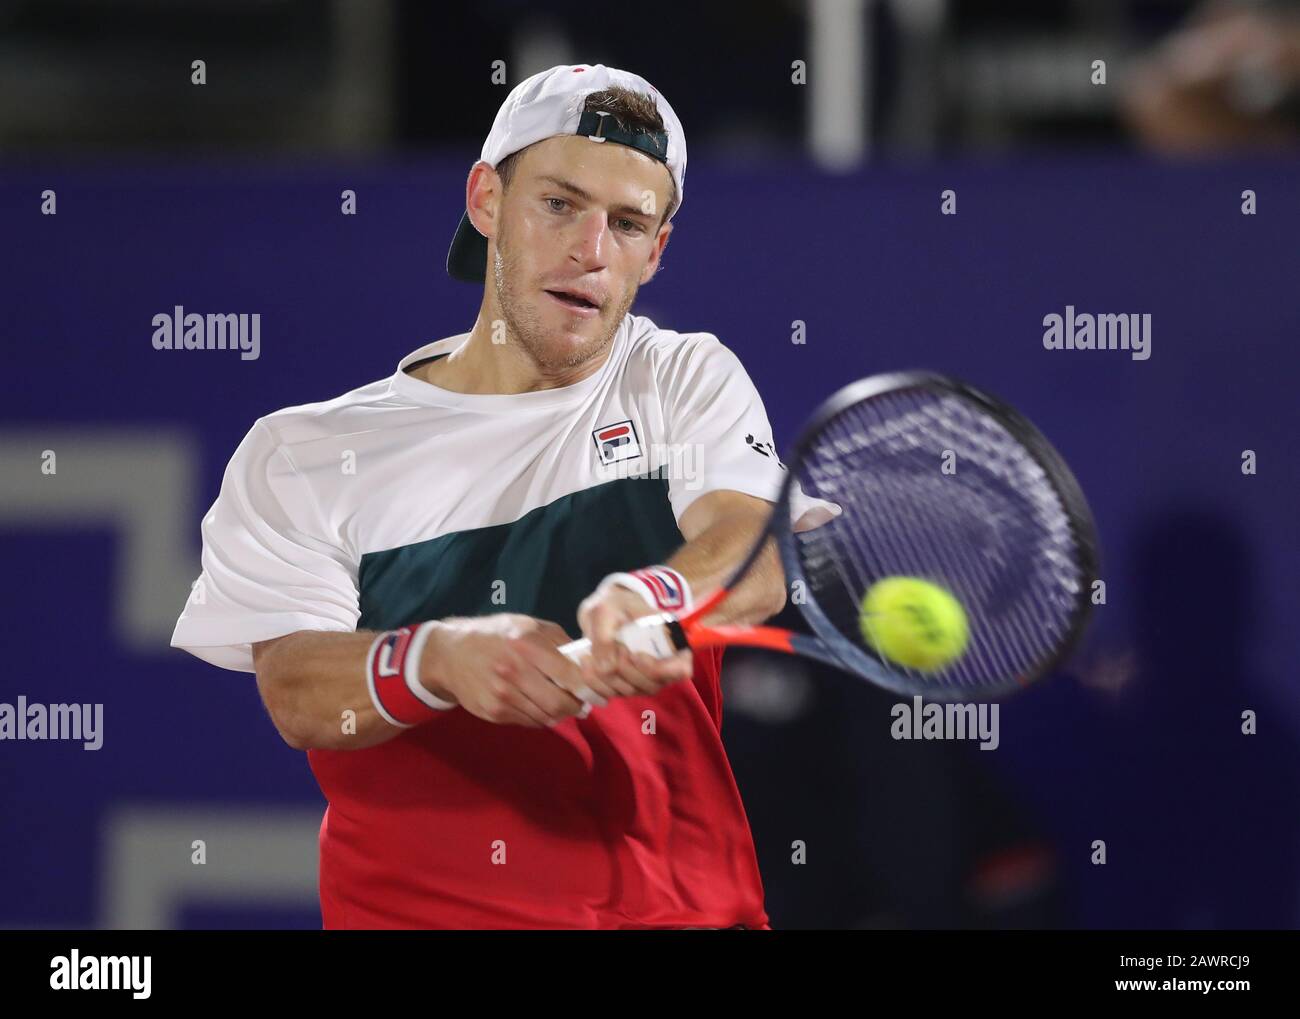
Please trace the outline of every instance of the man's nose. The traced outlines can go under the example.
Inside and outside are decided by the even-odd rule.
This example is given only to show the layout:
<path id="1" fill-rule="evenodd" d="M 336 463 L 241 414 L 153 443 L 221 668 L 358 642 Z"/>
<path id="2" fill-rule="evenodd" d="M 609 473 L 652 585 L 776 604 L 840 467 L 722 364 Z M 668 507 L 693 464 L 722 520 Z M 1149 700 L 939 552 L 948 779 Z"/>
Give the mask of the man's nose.
<path id="1" fill-rule="evenodd" d="M 607 218 L 602 214 L 592 212 L 581 217 L 576 225 L 577 234 L 571 249 L 571 255 L 581 266 L 585 272 L 596 271 L 605 267 L 604 256 L 609 242 Z"/>

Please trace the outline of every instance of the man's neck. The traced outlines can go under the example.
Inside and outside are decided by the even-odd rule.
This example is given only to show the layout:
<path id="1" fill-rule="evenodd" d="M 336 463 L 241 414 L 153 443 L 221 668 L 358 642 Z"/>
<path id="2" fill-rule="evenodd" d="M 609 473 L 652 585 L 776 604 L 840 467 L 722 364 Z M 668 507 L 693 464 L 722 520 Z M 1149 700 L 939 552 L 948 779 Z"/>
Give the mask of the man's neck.
<path id="1" fill-rule="evenodd" d="M 611 351 L 612 341 L 600 352 L 581 365 L 552 372 L 545 371 L 515 342 L 493 343 L 491 326 L 480 316 L 466 341 L 448 355 L 425 363 L 410 373 L 413 377 L 453 392 L 476 395 L 511 395 L 572 385 L 589 377 L 601 368 Z"/>

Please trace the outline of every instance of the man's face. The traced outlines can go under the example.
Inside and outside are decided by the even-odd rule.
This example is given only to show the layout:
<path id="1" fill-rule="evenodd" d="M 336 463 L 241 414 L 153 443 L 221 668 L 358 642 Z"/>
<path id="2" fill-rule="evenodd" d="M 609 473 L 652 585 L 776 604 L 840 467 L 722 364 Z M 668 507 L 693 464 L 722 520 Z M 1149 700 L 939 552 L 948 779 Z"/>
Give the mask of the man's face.
<path id="1" fill-rule="evenodd" d="M 527 148 L 519 158 L 508 191 L 501 194 L 491 252 L 489 282 L 509 331 L 543 372 L 558 373 L 577 368 L 606 349 L 642 283 L 652 278 L 672 226 L 657 226 L 672 192 L 672 178 L 664 165 L 627 146 L 574 136 L 551 138 Z"/>

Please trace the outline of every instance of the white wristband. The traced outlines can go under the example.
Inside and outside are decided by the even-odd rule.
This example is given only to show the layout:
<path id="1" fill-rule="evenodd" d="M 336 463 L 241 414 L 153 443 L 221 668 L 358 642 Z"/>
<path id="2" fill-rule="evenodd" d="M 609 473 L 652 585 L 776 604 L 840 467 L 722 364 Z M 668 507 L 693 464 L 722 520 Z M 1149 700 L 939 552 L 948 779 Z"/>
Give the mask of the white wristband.
<path id="1" fill-rule="evenodd" d="M 689 612 L 693 604 L 693 598 L 689 583 L 681 573 L 669 567 L 657 565 L 630 572 L 614 573 L 603 579 L 595 593 L 604 593 L 610 586 L 618 586 L 638 593 L 652 610 L 682 614 Z"/>
<path id="2" fill-rule="evenodd" d="M 459 706 L 454 702 L 450 702 L 438 697 L 428 690 L 420 681 L 420 663 L 425 644 L 437 622 L 431 620 L 423 623 L 416 629 L 404 667 L 404 677 L 407 685 L 415 697 L 434 710 L 443 711 L 454 709 Z"/>

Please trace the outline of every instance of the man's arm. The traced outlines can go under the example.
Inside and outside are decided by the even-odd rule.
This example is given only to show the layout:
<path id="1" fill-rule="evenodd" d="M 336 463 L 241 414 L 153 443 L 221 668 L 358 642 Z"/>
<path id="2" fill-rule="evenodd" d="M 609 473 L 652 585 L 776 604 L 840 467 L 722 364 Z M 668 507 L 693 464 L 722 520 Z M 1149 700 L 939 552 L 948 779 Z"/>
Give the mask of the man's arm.
<path id="1" fill-rule="evenodd" d="M 645 695 L 692 674 L 689 651 L 661 661 L 632 655 L 612 638 L 622 624 L 649 613 L 642 598 L 617 587 L 597 602 L 585 601 L 578 615 L 586 633 L 603 637 L 592 652 L 614 655 L 617 667 L 582 672 L 554 649 L 570 639 L 559 625 L 512 613 L 438 621 L 420 661 L 420 683 L 438 698 L 455 703 L 486 721 L 537 728 L 553 725 L 582 711 L 582 702 L 565 691 L 587 685 L 606 697 Z M 367 656 L 378 632 L 301 631 L 252 645 L 259 692 L 275 726 L 287 743 L 296 749 L 360 749 L 381 744 L 405 731 L 387 722 L 371 702 L 366 677 Z M 765 526 L 772 504 L 732 491 L 715 491 L 699 498 L 684 513 L 678 525 L 687 541 L 669 560 L 701 598 L 726 580 Z M 707 617 L 708 623 L 758 624 L 781 610 L 786 599 L 783 572 L 773 544 L 719 609 Z M 354 712 L 345 733 L 344 712 Z"/>
<path id="2" fill-rule="evenodd" d="M 773 505 L 765 500 L 730 490 L 719 490 L 704 495 L 691 504 L 682 515 L 679 527 L 687 541 L 666 563 L 686 577 L 698 600 L 710 593 L 727 581 L 763 531 L 771 516 Z M 708 625 L 734 624 L 758 625 L 780 612 L 786 603 L 785 577 L 775 542 L 769 539 L 762 555 L 723 603 L 702 621 Z"/>
<path id="3" fill-rule="evenodd" d="M 726 582 L 762 532 L 772 512 L 771 502 L 730 490 L 716 490 L 698 498 L 683 513 L 678 523 L 686 542 L 665 564 L 682 573 L 699 601 Z M 579 607 L 578 620 L 585 635 L 592 639 L 592 654 L 583 671 L 589 686 L 604 697 L 654 694 L 666 685 L 692 675 L 692 654 L 688 651 L 660 660 L 629 651 L 614 638 L 620 628 L 632 620 L 652 613 L 637 593 L 613 586 L 598 596 L 593 594 Z M 774 542 L 770 542 L 761 557 L 724 602 L 703 620 L 709 624 L 758 625 L 783 609 L 786 599 L 784 574 Z"/>
<path id="4" fill-rule="evenodd" d="M 251 645 L 259 693 L 275 727 L 287 744 L 297 750 L 363 748 L 383 743 L 403 731 L 385 721 L 371 702 L 367 687 L 365 670 L 369 648 L 379 632 L 361 631 L 353 633 L 301 631 Z M 355 734 L 344 735 L 344 711 L 355 712 Z"/>
<path id="5" fill-rule="evenodd" d="M 581 711 L 583 704 L 550 678 L 561 680 L 570 690 L 581 687 L 581 672 L 554 648 L 570 640 L 559 625 L 522 615 L 502 613 L 480 618 L 453 618 L 436 622 L 420 659 L 419 682 L 430 692 L 490 722 L 538 728 L 553 725 Z M 301 631 L 252 645 L 259 692 L 275 726 L 287 743 L 296 749 L 360 749 L 380 744 L 405 731 L 385 720 L 371 701 L 366 672 L 369 649 L 379 633 Z M 344 712 L 354 712 L 346 729 Z"/>

